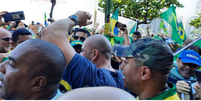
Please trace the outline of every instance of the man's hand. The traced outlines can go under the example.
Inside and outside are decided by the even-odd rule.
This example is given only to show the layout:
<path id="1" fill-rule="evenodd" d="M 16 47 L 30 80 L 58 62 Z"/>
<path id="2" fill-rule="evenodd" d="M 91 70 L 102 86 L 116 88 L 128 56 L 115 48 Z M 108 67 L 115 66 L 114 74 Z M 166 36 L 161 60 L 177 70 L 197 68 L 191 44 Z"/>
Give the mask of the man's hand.
<path id="1" fill-rule="evenodd" d="M 91 19 L 91 14 L 88 12 L 82 11 L 78 11 L 74 14 L 78 19 L 79 23 L 77 24 L 80 26 L 85 26 L 93 23 L 91 22 L 93 21 L 86 21 Z"/>
<path id="2" fill-rule="evenodd" d="M 55 19 L 51 18 L 49 18 L 48 21 L 52 23 L 55 22 Z"/>
<path id="3" fill-rule="evenodd" d="M 9 12 L 5 11 L 2 11 L 1 13 L 0 11 L 0 25 L 4 25 L 10 23 L 8 22 L 6 23 L 2 21 L 3 15 L 4 15 Z"/>
<path id="4" fill-rule="evenodd" d="M 193 88 L 195 89 L 197 94 L 198 94 L 200 98 L 201 100 L 201 85 L 199 83 L 198 85 L 198 81 Z"/>
<path id="5" fill-rule="evenodd" d="M 93 27 L 93 30 L 97 31 L 95 30 L 98 28 L 99 24 L 100 23 L 96 22 Z"/>
<path id="6" fill-rule="evenodd" d="M 189 84 L 183 81 L 178 81 L 176 84 L 176 86 L 177 92 L 181 94 L 181 93 L 188 94 L 189 94 L 191 88 L 190 88 Z"/>
<path id="7" fill-rule="evenodd" d="M 104 28 L 106 27 L 102 27 L 99 32 L 99 34 L 104 35 Z"/>
<path id="8" fill-rule="evenodd" d="M 114 35 L 112 32 L 108 32 L 110 33 L 108 34 L 111 38 L 115 36 Z"/>

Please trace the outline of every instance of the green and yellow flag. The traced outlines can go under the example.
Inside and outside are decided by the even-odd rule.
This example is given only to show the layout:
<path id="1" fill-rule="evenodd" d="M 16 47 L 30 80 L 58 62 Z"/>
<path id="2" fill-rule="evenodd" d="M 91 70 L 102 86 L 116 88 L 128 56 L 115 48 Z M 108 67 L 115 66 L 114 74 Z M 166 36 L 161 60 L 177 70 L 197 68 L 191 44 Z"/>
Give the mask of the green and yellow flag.
<path id="1" fill-rule="evenodd" d="M 193 45 L 199 46 L 201 49 L 201 38 L 200 40 L 194 43 Z"/>
<path id="2" fill-rule="evenodd" d="M 164 12 L 160 15 L 161 17 L 162 18 L 171 25 L 172 29 L 172 40 L 173 40 L 178 43 L 181 44 L 183 44 L 183 41 L 181 37 L 183 36 L 181 34 L 180 36 L 179 30 L 179 26 L 177 20 L 177 18 L 174 5 L 172 5 L 168 10 Z"/>
<path id="3" fill-rule="evenodd" d="M 160 25 L 159 27 L 164 30 L 165 34 L 168 34 L 168 32 L 163 20 L 161 20 Z"/>
<path id="4" fill-rule="evenodd" d="M 105 13 L 105 23 L 108 23 L 110 18 L 110 13 L 111 13 L 113 9 L 113 5 L 112 0 L 106 0 L 105 3 L 105 9 L 104 7 Z"/>
<path id="5" fill-rule="evenodd" d="M 133 33 L 136 31 L 137 27 L 137 21 L 136 21 L 133 27 L 129 33 L 129 37 L 133 38 L 132 37 Z"/>
<path id="6" fill-rule="evenodd" d="M 46 11 L 44 14 L 44 26 L 47 26 L 47 22 Z"/>
<path id="7" fill-rule="evenodd" d="M 109 40 L 113 47 L 114 44 L 122 44 L 124 40 L 124 38 L 115 36 L 111 38 L 109 35 L 105 35 L 105 37 Z"/>
<path id="8" fill-rule="evenodd" d="M 110 19 L 110 23 L 111 31 L 115 36 L 114 30 L 116 22 L 117 24 L 118 18 L 118 10 L 117 8 Z"/>
<path id="9" fill-rule="evenodd" d="M 181 22 L 179 23 L 179 27 L 180 39 L 182 39 L 184 41 L 187 37 L 185 31 L 183 27 L 183 23 Z"/>

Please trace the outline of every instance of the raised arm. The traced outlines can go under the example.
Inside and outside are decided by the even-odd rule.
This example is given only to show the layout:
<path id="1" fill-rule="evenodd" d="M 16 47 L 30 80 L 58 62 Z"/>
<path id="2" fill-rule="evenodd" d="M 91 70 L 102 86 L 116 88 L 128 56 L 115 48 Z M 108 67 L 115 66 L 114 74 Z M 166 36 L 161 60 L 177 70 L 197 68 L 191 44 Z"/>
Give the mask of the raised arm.
<path id="1" fill-rule="evenodd" d="M 124 38 L 125 44 L 123 44 L 129 46 L 130 45 L 130 41 L 127 28 L 126 27 L 124 31 L 123 29 Z"/>
<path id="2" fill-rule="evenodd" d="M 58 46 L 62 51 L 66 59 L 66 60 L 67 66 L 75 54 L 76 53 L 72 46 L 70 44 L 67 38 L 69 30 L 74 26 L 76 25 L 75 21 L 74 21 L 69 18 L 65 18 L 67 19 L 62 19 L 55 22 L 48 26 L 49 27 L 44 28 L 41 34 L 41 39 L 42 39 L 49 42 L 54 44 Z M 87 20 L 90 20 L 91 16 L 92 15 L 87 12 L 83 11 L 77 11 L 74 15 L 77 17 L 78 21 L 78 25 L 81 26 L 85 26 L 91 24 L 92 22 Z"/>
<path id="3" fill-rule="evenodd" d="M 8 11 L 4 11 L 0 12 L 0 25 L 4 25 L 9 23 L 8 21 L 7 23 L 2 21 L 3 15 L 6 15 L 4 14 L 8 13 Z"/>

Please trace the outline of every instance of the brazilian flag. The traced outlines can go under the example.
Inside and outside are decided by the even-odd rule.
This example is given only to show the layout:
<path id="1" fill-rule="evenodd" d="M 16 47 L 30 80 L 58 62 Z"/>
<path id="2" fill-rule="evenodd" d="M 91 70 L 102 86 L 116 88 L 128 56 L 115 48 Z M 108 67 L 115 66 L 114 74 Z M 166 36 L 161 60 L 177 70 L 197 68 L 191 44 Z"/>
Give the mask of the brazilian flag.
<path id="1" fill-rule="evenodd" d="M 179 34 L 180 38 L 181 39 L 184 41 L 187 37 L 185 31 L 183 27 L 183 23 L 181 21 L 179 24 L 179 32 L 180 36 Z"/>
<path id="2" fill-rule="evenodd" d="M 159 27 L 164 30 L 165 34 L 168 34 L 168 32 L 163 20 L 161 20 L 160 25 Z"/>
<path id="3" fill-rule="evenodd" d="M 118 32 L 117 35 L 114 31 L 115 25 L 117 23 L 118 19 L 118 10 L 117 8 L 110 19 L 110 23 L 111 31 L 113 34 L 118 36 Z"/>
<path id="4" fill-rule="evenodd" d="M 173 40 L 178 43 L 181 44 L 183 44 L 183 39 L 180 38 L 183 37 L 183 33 L 181 36 L 181 33 L 179 31 L 179 25 L 177 19 L 176 13 L 174 5 L 171 5 L 167 11 L 163 12 L 160 16 L 162 18 L 171 25 L 172 29 L 172 40 Z"/>

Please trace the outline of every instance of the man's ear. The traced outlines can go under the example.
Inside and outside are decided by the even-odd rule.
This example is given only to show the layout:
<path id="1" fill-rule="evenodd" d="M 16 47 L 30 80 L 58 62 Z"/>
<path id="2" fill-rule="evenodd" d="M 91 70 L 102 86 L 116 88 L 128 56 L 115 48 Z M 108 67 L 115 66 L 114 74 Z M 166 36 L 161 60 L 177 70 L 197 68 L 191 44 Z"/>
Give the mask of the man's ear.
<path id="1" fill-rule="evenodd" d="M 142 68 L 141 66 L 141 79 L 143 80 L 147 80 L 151 78 L 151 71 L 147 66 L 143 66 Z"/>
<path id="2" fill-rule="evenodd" d="M 99 52 L 97 49 L 94 49 L 92 52 L 92 59 L 91 57 L 92 61 L 97 59 Z"/>
<path id="3" fill-rule="evenodd" d="M 34 79 L 32 82 L 32 86 L 31 91 L 34 92 L 38 92 L 39 91 L 46 85 L 47 81 L 45 77 L 43 76 L 39 76 L 35 78 Z"/>

